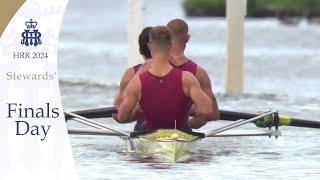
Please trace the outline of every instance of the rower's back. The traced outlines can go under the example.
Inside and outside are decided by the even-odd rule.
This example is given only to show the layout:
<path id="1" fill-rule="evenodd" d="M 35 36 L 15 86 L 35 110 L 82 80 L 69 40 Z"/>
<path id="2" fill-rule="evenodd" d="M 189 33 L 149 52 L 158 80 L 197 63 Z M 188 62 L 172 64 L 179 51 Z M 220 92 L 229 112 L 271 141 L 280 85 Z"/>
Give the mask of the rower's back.
<path id="1" fill-rule="evenodd" d="M 150 34 L 150 39 L 149 46 L 153 59 L 150 69 L 139 76 L 141 85 L 141 94 L 139 103 L 145 114 L 147 120 L 146 123 L 146 127 L 148 130 L 159 129 L 172 129 L 187 130 L 187 118 L 186 113 L 188 109 L 189 99 L 184 90 L 182 77 L 183 71 L 173 67 L 169 64 L 171 47 L 172 45 L 170 32 L 168 28 L 164 26 L 154 27 Z"/>
<path id="2" fill-rule="evenodd" d="M 188 109 L 189 99 L 186 95 L 183 89 L 182 76 L 182 71 L 176 68 L 172 68 L 170 72 L 163 76 L 157 76 L 153 74 L 149 71 L 144 72 L 139 76 L 141 83 L 141 94 L 140 105 L 144 111 L 147 121 L 146 127 L 150 130 L 153 129 L 172 129 L 187 130 L 187 116 L 186 116 Z"/>

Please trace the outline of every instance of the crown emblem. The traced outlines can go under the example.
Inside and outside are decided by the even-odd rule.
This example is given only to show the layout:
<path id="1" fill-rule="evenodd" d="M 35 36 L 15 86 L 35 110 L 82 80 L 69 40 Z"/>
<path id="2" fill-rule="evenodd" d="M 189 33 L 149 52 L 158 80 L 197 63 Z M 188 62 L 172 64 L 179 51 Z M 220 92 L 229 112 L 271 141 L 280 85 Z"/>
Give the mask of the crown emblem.
<path id="1" fill-rule="evenodd" d="M 42 44 L 41 35 L 41 34 L 37 28 L 36 30 L 37 22 L 30 19 L 30 21 L 26 21 L 25 24 L 27 28 L 28 29 L 24 29 L 24 32 L 21 33 L 22 41 L 21 39 L 21 44 L 25 45 L 26 46 L 36 46 Z"/>
<path id="2" fill-rule="evenodd" d="M 36 29 L 37 23 L 37 22 L 32 20 L 31 18 L 30 21 L 26 21 L 25 24 L 28 30 L 29 29 Z"/>

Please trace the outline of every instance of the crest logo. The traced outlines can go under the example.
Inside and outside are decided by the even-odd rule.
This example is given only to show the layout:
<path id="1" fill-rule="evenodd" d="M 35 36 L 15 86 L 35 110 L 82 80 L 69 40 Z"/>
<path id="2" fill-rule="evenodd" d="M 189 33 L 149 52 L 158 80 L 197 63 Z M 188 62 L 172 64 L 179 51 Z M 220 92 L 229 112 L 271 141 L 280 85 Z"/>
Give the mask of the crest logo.
<path id="1" fill-rule="evenodd" d="M 41 33 L 40 33 L 37 28 L 36 30 L 37 22 L 30 19 L 30 21 L 26 21 L 25 24 L 27 28 L 27 30 L 26 28 L 22 34 L 21 33 L 22 39 L 21 44 L 28 46 L 36 46 L 42 44 L 42 42 L 40 38 L 41 37 Z"/>

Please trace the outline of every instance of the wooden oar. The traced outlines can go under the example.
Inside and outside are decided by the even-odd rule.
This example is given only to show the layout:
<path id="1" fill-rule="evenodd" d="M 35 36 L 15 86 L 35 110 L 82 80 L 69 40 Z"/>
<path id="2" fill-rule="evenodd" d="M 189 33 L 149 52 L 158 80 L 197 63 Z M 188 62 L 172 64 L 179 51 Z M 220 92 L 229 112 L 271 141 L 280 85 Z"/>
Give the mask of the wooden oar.
<path id="1" fill-rule="evenodd" d="M 280 125 L 291 126 L 301 127 L 316 128 L 320 128 L 320 120 L 318 121 L 311 120 L 307 120 L 292 118 L 290 116 L 284 115 L 279 115 Z M 76 111 L 72 112 L 74 113 L 87 118 L 99 118 L 112 117 L 112 114 L 117 112 L 117 110 L 113 107 L 109 107 L 107 108 L 90 109 L 88 110 Z M 220 110 L 220 119 L 222 120 L 235 121 L 241 119 L 249 119 L 258 116 L 259 114 L 246 113 L 230 111 L 222 110 Z M 66 120 L 72 118 L 68 115 L 66 115 Z"/>

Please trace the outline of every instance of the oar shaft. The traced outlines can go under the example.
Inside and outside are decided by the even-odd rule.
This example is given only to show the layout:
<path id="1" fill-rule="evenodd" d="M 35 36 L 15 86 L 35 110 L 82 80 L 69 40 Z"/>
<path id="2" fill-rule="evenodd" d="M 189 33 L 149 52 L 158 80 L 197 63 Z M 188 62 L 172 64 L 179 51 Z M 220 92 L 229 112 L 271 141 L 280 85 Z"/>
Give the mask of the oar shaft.
<path id="1" fill-rule="evenodd" d="M 228 111 L 224 110 L 220 110 L 220 119 L 225 120 L 235 121 L 241 118 L 242 119 L 249 119 L 257 116 L 259 114 L 244 113 L 240 112 Z"/>
<path id="2" fill-rule="evenodd" d="M 90 118 L 102 118 L 111 117 L 113 113 L 117 113 L 117 111 L 115 107 L 110 107 L 106 108 L 100 108 L 84 110 L 74 111 L 72 112 L 83 117 Z M 249 119 L 254 117 L 258 115 L 259 114 L 255 114 L 236 112 L 230 111 L 220 110 L 220 115 L 221 119 L 226 120 L 233 120 L 235 121 L 241 119 Z M 67 114 L 66 113 L 65 118 L 68 119 L 72 118 L 73 117 Z"/>
<path id="3" fill-rule="evenodd" d="M 281 115 L 279 116 L 280 120 L 280 125 L 292 126 L 299 127 L 316 128 L 320 128 L 320 121 L 308 120 L 298 119 L 292 118 L 289 116 L 285 115 Z M 236 121 L 237 120 L 240 118 L 245 119 L 249 119 L 254 117 L 258 115 L 259 114 L 246 113 L 230 111 L 220 110 L 220 118 L 224 120 Z"/>
<path id="4" fill-rule="evenodd" d="M 109 108 L 88 109 L 90 110 L 75 111 L 72 113 L 78 114 L 84 117 L 89 118 L 101 118 L 112 117 L 112 114 L 117 112 L 116 108 L 112 107 L 107 107 Z M 289 116 L 280 115 L 280 125 L 285 125 L 290 126 L 301 127 L 316 128 L 320 128 L 320 121 L 306 120 L 290 118 Z M 232 111 L 220 110 L 220 119 L 225 120 L 232 121 L 236 121 L 240 119 L 249 119 L 258 116 L 259 114 L 248 113 L 236 112 Z M 66 115 L 66 119 L 69 119 L 73 117 L 67 114 Z"/>
<path id="5" fill-rule="evenodd" d="M 320 121 L 303 120 L 300 119 L 292 119 L 290 125 L 291 126 L 301 127 L 316 128 L 320 128 Z"/>
<path id="6" fill-rule="evenodd" d="M 83 117 L 90 118 L 100 118 L 111 117 L 113 113 L 116 113 L 117 111 L 115 107 L 110 107 L 106 108 L 101 108 L 85 110 L 73 111 L 73 113 L 79 115 Z M 65 118 L 68 119 L 74 118 L 71 115 L 65 114 Z"/>

